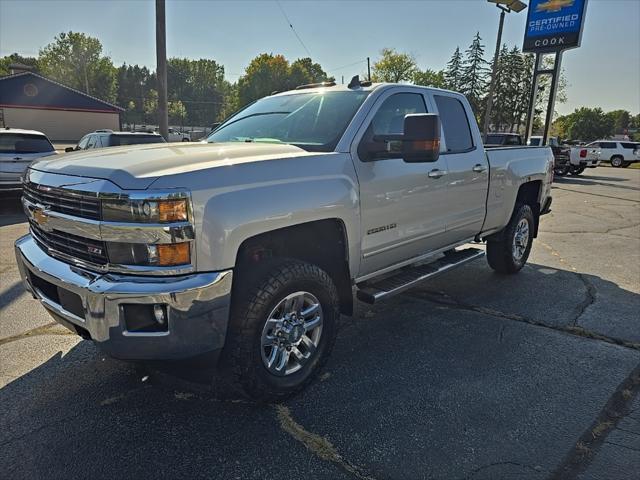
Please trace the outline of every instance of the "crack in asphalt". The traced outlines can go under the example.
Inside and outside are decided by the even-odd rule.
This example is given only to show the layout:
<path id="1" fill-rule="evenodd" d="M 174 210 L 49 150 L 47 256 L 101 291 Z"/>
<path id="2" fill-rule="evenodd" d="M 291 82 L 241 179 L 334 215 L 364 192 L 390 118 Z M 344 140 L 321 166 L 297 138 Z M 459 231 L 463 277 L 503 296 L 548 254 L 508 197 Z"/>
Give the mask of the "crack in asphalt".
<path id="1" fill-rule="evenodd" d="M 548 480 L 571 480 L 575 479 L 588 468 L 602 444 L 607 443 L 632 450 L 637 451 L 627 446 L 617 444 L 606 440 L 609 434 L 616 429 L 619 422 L 633 412 L 631 406 L 636 397 L 640 392 L 640 363 L 632 371 L 615 390 L 593 423 L 580 437 L 573 448 L 567 455 L 564 460 L 554 471 Z"/>
<path id="2" fill-rule="evenodd" d="M 613 199 L 615 200 L 631 202 L 636 203 L 640 203 L 640 200 L 622 198 L 609 195 L 599 194 L 590 192 L 586 192 L 578 190 L 571 189 L 559 187 L 553 187 L 553 188 L 567 191 L 585 195 L 597 196 L 600 197 Z"/>
<path id="3" fill-rule="evenodd" d="M 356 466 L 352 464 L 342 457 L 334 446 L 327 438 L 308 431 L 301 425 L 294 420 L 288 408 L 281 404 L 277 404 L 275 408 L 281 429 L 290 435 L 297 441 L 301 443 L 313 454 L 325 461 L 333 463 L 341 469 L 351 475 L 360 480 L 375 480 L 374 478 L 365 474 Z"/>
<path id="4" fill-rule="evenodd" d="M 631 349 L 640 351 L 640 343 L 631 342 L 621 339 L 604 335 L 587 330 L 582 327 L 573 325 L 569 326 L 561 326 L 551 325 L 532 318 L 500 311 L 491 308 L 465 303 L 441 292 L 423 290 L 421 291 L 411 291 L 404 294 L 418 300 L 428 301 L 446 307 L 479 313 L 499 318 L 521 322 L 531 325 L 545 328 L 559 332 L 593 340 L 601 341 L 607 343 Z M 588 306 L 589 305 L 585 305 L 585 310 Z M 581 311 L 580 315 L 585 312 Z"/>
<path id="5" fill-rule="evenodd" d="M 572 321 L 572 325 L 574 328 L 578 326 L 578 321 L 590 306 L 595 303 L 597 296 L 597 289 L 589 279 L 582 273 L 578 272 L 574 266 L 560 255 L 560 253 L 547 243 L 538 240 L 538 243 L 548 250 L 549 250 L 552 255 L 557 257 L 560 262 L 568 266 L 574 274 L 578 277 L 585 287 L 585 297 L 583 301 L 576 306 L 574 317 Z"/>
<path id="6" fill-rule="evenodd" d="M 564 231 L 544 230 L 544 233 L 561 234 L 609 234 L 616 231 L 631 228 L 638 227 L 640 226 L 640 222 L 629 225 L 623 226 L 618 226 L 612 227 L 602 231 L 595 231 L 583 229 L 583 230 Z"/>
<path id="7" fill-rule="evenodd" d="M 65 329 L 63 330 L 55 327 L 65 328 L 54 322 L 49 323 L 15 335 L 0 339 L 0 346 L 1 346 L 26 338 L 44 335 L 68 335 L 75 336 L 76 334 Z"/>

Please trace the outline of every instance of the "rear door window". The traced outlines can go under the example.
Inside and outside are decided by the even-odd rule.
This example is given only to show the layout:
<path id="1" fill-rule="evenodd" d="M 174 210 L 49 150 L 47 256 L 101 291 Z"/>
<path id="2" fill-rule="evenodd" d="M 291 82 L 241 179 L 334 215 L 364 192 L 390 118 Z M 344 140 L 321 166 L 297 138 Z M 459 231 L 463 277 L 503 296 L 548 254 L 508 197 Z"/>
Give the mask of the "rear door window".
<path id="1" fill-rule="evenodd" d="M 616 147 L 616 143 L 614 142 L 600 142 L 600 148 L 603 149 L 615 149 Z"/>
<path id="2" fill-rule="evenodd" d="M 504 144 L 507 145 L 521 145 L 521 141 L 520 137 L 511 135 L 507 136 L 506 136 Z"/>
<path id="3" fill-rule="evenodd" d="M 474 148 L 472 136 L 470 127 L 466 112 L 461 101 L 453 97 L 438 95 L 434 96 L 436 102 L 444 134 L 446 144 L 447 152 L 452 153 L 466 152 Z"/>
<path id="4" fill-rule="evenodd" d="M 622 148 L 626 149 L 630 149 L 633 150 L 637 148 L 637 144 L 628 142 L 621 142 L 621 144 Z"/>
<path id="5" fill-rule="evenodd" d="M 0 153 L 17 153 L 28 154 L 50 152 L 54 150 L 53 146 L 47 138 L 44 135 L 3 133 L 4 134 L 0 134 Z"/>
<path id="6" fill-rule="evenodd" d="M 110 142 L 110 146 L 115 146 L 132 145 L 139 144 L 162 143 L 166 143 L 163 137 L 159 135 L 111 135 Z"/>

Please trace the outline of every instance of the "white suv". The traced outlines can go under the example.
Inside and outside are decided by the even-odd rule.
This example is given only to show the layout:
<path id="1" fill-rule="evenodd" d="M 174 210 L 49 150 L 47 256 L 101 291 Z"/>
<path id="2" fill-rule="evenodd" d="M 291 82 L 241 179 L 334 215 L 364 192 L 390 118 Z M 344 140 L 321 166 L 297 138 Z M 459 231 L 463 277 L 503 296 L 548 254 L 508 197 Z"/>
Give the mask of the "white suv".
<path id="1" fill-rule="evenodd" d="M 640 144 L 635 142 L 627 141 L 599 140 L 586 145 L 586 149 L 597 149 L 596 156 L 601 161 L 609 161 L 613 167 L 618 167 L 627 168 L 631 163 L 640 162 Z"/>
<path id="2" fill-rule="evenodd" d="M 42 132 L 30 130 L 17 129 L 7 127 L 0 129 L 0 191 L 21 190 L 22 177 L 30 164 L 36 159 L 47 156 L 56 154 L 55 149 L 47 137 Z"/>

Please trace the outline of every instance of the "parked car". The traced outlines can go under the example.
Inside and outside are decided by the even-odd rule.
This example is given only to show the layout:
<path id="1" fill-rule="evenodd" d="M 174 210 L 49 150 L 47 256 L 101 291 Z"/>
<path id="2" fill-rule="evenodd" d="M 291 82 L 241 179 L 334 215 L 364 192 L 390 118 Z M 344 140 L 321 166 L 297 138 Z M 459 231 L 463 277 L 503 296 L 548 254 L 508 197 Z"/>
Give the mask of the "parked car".
<path id="1" fill-rule="evenodd" d="M 96 131 L 86 135 L 81 139 L 75 147 L 67 147 L 64 152 L 71 152 L 81 150 L 95 149 L 114 146 L 121 146 L 141 144 L 162 143 L 166 143 L 163 137 L 155 133 L 141 132 L 115 132 L 111 130 L 96 130 Z"/>
<path id="2" fill-rule="evenodd" d="M 640 161 L 640 153 L 638 150 L 640 144 L 628 141 L 598 140 L 587 145 L 586 147 L 592 149 L 597 150 L 597 158 L 601 161 L 609 161 L 613 167 L 621 168 L 626 168 L 631 164 Z"/>
<path id="3" fill-rule="evenodd" d="M 188 133 L 179 131 L 179 130 L 172 128 L 168 128 L 168 137 L 167 142 L 187 142 L 191 141 L 191 137 Z M 156 129 L 156 133 L 160 130 Z"/>
<path id="4" fill-rule="evenodd" d="M 45 134 L 39 131 L 19 129 L 5 127 L 0 130 L 0 191 L 21 190 L 22 178 L 31 162 L 39 158 L 56 154 L 55 148 Z"/>
<path id="5" fill-rule="evenodd" d="M 600 164 L 599 158 L 598 149 L 593 147 L 583 146 L 576 147 L 571 147 L 570 152 L 570 160 L 571 168 L 570 172 L 574 175 L 578 175 L 584 172 L 585 168 L 595 168 Z"/>
<path id="6" fill-rule="evenodd" d="M 485 138 L 484 144 L 485 148 L 501 147 L 506 146 L 520 146 L 524 145 L 522 138 L 519 134 L 515 133 L 488 133 Z"/>
<path id="7" fill-rule="evenodd" d="M 278 401 L 306 387 L 326 361 L 334 345 L 340 314 L 354 314 L 354 294 L 363 302 L 376 303 L 486 254 L 467 243 L 485 241 L 488 265 L 501 274 L 514 274 L 525 266 L 542 215 L 550 211 L 553 154 L 550 148 L 505 148 L 485 151 L 471 106 L 463 94 L 403 84 L 373 84 L 354 79 L 346 86 L 309 86 L 260 99 L 234 115 L 209 136 L 208 143 L 191 143 L 177 149 L 169 144 L 152 149 L 135 146 L 107 153 L 99 150 L 76 153 L 73 160 L 41 161 L 29 168 L 23 200 L 30 224 L 30 233 L 16 241 L 17 262 L 26 286 L 51 314 L 56 321 L 97 344 L 107 355 L 130 360 L 169 360 L 198 356 L 212 362 L 221 356 L 220 372 L 252 399 Z"/>
<path id="8" fill-rule="evenodd" d="M 570 148 L 562 145 L 557 137 L 549 137 L 546 144 L 551 147 L 554 157 L 554 174 L 561 177 L 571 172 L 577 173 L 577 169 L 572 169 L 570 161 Z M 542 136 L 531 136 L 527 142 L 527 146 L 542 146 Z"/>

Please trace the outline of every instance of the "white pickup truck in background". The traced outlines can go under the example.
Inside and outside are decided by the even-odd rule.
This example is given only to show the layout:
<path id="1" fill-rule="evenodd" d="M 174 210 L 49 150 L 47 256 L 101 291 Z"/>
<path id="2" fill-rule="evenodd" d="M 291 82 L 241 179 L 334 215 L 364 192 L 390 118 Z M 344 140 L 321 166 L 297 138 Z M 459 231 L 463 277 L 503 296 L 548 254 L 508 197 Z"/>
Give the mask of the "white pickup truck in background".
<path id="1" fill-rule="evenodd" d="M 352 315 L 358 302 L 375 303 L 486 254 L 484 250 L 467 244 L 485 242 L 488 264 L 500 274 L 513 274 L 524 268 L 542 215 L 550 211 L 554 157 L 549 147 L 511 147 L 486 150 L 472 110 L 463 94 L 409 85 L 361 83 L 356 76 L 347 87 L 330 83 L 310 85 L 261 99 L 230 117 L 202 143 L 144 145 L 82 152 L 31 166 L 25 180 L 23 201 L 31 232 L 16 242 L 16 257 L 25 285 L 56 320 L 114 357 L 135 360 L 173 360 L 198 356 L 215 360 L 220 356 L 220 368 L 245 395 L 262 400 L 279 400 L 300 390 L 312 380 L 332 352 L 340 314 Z"/>

